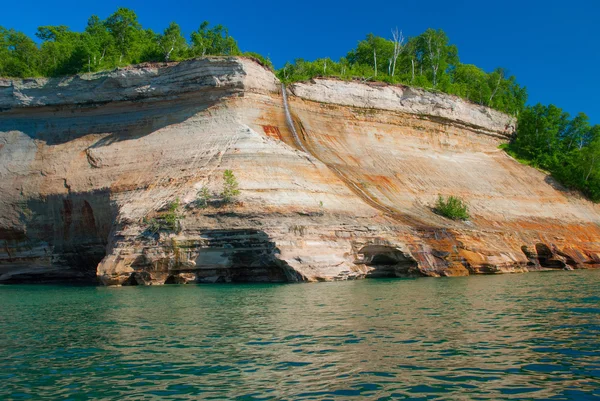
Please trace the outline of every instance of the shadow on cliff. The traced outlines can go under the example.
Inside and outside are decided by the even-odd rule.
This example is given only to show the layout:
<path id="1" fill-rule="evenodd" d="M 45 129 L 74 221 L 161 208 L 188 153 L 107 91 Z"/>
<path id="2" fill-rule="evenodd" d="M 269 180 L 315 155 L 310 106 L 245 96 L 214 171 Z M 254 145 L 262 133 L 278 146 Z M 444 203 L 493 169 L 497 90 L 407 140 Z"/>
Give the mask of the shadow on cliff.
<path id="1" fill-rule="evenodd" d="M 544 178 L 544 182 L 551 186 L 552 186 L 552 188 L 560 192 L 565 193 L 569 193 L 573 192 L 571 191 L 567 188 L 558 182 L 555 178 L 550 175 L 548 175 Z"/>
<path id="2" fill-rule="evenodd" d="M 201 240 L 173 240 L 169 243 L 160 245 L 161 249 L 169 250 L 164 256 L 157 258 L 151 252 L 138 255 L 131 266 L 135 271 L 123 284 L 130 285 L 154 283 L 164 284 L 181 283 L 182 274 L 193 274 L 195 283 L 240 283 L 263 282 L 292 282 L 305 281 L 304 277 L 290 266 L 286 261 L 279 258 L 280 252 L 274 240 L 264 231 L 249 229 L 217 229 L 199 231 Z M 153 238 L 152 243 L 157 244 L 160 236 L 145 234 Z"/>
<path id="3" fill-rule="evenodd" d="M 182 123 L 195 115 L 216 105 L 226 97 L 232 95 L 233 91 L 208 90 L 176 97 L 172 99 L 166 98 L 155 100 L 112 102 L 99 104 L 67 105 L 69 106 L 28 108 L 0 114 L 0 131 L 20 131 L 32 138 L 44 142 L 48 145 L 60 145 L 90 135 L 105 135 L 90 147 L 95 148 L 109 145 L 116 142 L 137 139 L 169 126 Z"/>
<path id="4" fill-rule="evenodd" d="M 575 189 L 570 189 L 558 182 L 556 178 L 552 177 L 551 175 L 547 175 L 544 179 L 545 182 L 550 185 L 554 189 L 559 192 L 570 197 L 574 197 L 582 199 L 589 200 L 589 198 L 580 191 Z"/>
<path id="5" fill-rule="evenodd" d="M 8 257 L 0 263 L 13 266 L 14 273 L 8 282 L 15 283 L 50 282 L 69 282 L 96 283 L 96 267 L 105 255 L 107 242 L 117 211 L 116 205 L 110 201 L 110 194 L 108 188 L 84 193 L 71 193 L 63 195 L 53 195 L 38 199 L 30 199 L 21 207 L 21 220 L 24 229 L 21 234 L 5 240 L 5 248 Z"/>

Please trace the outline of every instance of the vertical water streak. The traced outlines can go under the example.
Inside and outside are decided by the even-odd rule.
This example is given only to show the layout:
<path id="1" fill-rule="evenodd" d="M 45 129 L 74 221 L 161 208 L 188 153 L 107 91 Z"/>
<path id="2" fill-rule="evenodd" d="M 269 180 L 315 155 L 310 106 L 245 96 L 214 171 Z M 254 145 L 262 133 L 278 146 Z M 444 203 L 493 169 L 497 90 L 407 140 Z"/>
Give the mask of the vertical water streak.
<path id="1" fill-rule="evenodd" d="M 281 87 L 286 121 L 293 135 L 297 148 L 312 156 L 316 159 L 323 163 L 353 192 L 368 204 L 384 213 L 392 216 L 398 220 L 400 217 L 400 213 L 392 208 L 382 203 L 376 198 L 371 195 L 349 178 L 338 168 L 333 164 L 323 161 L 318 155 L 311 152 L 306 148 L 300 139 L 295 128 L 290 112 L 285 84 L 282 82 Z"/>
<path id="2" fill-rule="evenodd" d="M 301 141 L 298 135 L 293 122 L 289 108 L 287 95 L 286 88 L 283 82 L 281 85 L 283 101 L 286 121 L 292 133 L 295 142 L 297 147 L 306 153 L 310 155 L 311 153 L 309 152 Z"/>

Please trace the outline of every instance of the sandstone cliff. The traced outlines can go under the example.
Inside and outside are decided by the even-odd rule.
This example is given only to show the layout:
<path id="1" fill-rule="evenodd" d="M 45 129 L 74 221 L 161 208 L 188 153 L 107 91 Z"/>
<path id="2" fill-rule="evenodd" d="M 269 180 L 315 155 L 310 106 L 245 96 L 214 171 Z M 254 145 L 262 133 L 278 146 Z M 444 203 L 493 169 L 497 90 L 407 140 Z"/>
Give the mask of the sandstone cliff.
<path id="1" fill-rule="evenodd" d="M 100 279 L 103 284 L 148 284 L 231 281 L 305 281 L 415 275 L 446 276 L 556 268 L 582 268 L 600 264 L 600 216 L 598 207 L 561 188 L 542 172 L 519 164 L 497 148 L 515 131 L 513 118 L 451 96 L 410 88 L 321 79 L 289 86 L 287 95 L 293 131 L 287 121 L 281 85 L 272 73 L 249 59 L 216 57 L 158 66 L 133 67 L 116 71 L 58 79 L 0 80 L 0 282 Z M 241 195 L 236 203 L 225 205 L 215 201 L 201 208 L 195 198 L 202 186 L 219 193 L 224 169 L 232 169 L 240 182 Z M 434 214 L 430 208 L 438 194 L 462 196 L 471 204 L 471 221 L 455 223 Z M 181 230 L 149 231 L 149 221 L 177 198 L 181 200 Z"/>

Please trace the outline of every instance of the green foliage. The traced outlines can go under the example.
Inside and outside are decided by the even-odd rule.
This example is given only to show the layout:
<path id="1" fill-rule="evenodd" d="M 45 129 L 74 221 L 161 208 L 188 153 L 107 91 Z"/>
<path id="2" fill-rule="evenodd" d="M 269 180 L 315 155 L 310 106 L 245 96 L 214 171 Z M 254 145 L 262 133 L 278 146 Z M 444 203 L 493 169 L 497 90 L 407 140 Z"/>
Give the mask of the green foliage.
<path id="1" fill-rule="evenodd" d="M 179 212 L 180 206 L 181 206 L 179 198 L 178 198 L 166 206 L 166 210 L 160 212 L 158 218 L 146 219 L 144 220 L 147 226 L 147 231 L 153 234 L 155 234 L 160 231 L 165 231 L 178 232 L 181 230 L 181 226 L 180 222 L 183 216 Z"/>
<path id="2" fill-rule="evenodd" d="M 135 58 L 135 51 L 139 46 L 140 39 L 143 37 L 141 26 L 137 20 L 137 16 L 133 10 L 121 7 L 107 19 L 104 23 L 108 32 L 112 35 L 114 45 L 119 54 L 119 64 L 125 60 Z"/>
<path id="3" fill-rule="evenodd" d="M 450 196 L 446 198 L 440 195 L 439 195 L 435 205 L 434 210 L 438 214 L 453 220 L 467 220 L 469 217 L 468 206 L 465 201 L 455 196 Z"/>
<path id="4" fill-rule="evenodd" d="M 233 202 L 240 193 L 238 187 L 239 185 L 233 171 L 228 169 L 224 171 L 223 176 L 223 190 L 221 194 L 222 199 L 224 203 L 229 203 Z"/>
<path id="5" fill-rule="evenodd" d="M 243 56 L 251 58 L 258 62 L 265 67 L 266 67 L 272 71 L 275 71 L 274 67 L 271 61 L 268 57 L 266 58 L 258 53 L 252 52 L 245 52 L 244 51 Z"/>
<path id="6" fill-rule="evenodd" d="M 394 46 L 392 42 L 383 38 L 376 36 L 372 34 L 368 34 L 365 40 L 359 42 L 357 48 L 348 52 L 347 59 L 350 64 L 360 64 L 373 66 L 373 76 L 377 77 L 378 73 L 386 73 L 389 62 L 388 62 L 392 57 Z"/>
<path id="7" fill-rule="evenodd" d="M 394 62 L 394 41 L 370 34 L 344 57 L 337 61 L 326 58 L 309 61 L 297 59 L 292 63 L 287 63 L 276 73 L 283 82 L 292 82 L 309 80 L 316 77 L 334 77 L 345 80 L 358 79 L 369 81 L 380 81 L 392 84 L 402 84 L 438 90 L 465 98 L 475 103 L 494 108 L 516 116 L 524 107 L 527 97 L 526 89 L 518 85 L 515 78 L 508 75 L 504 69 L 498 68 L 489 74 L 475 66 L 460 63 L 456 45 L 451 45 L 445 31 L 429 29 L 420 35 L 400 44 L 396 60 Z"/>
<path id="8" fill-rule="evenodd" d="M 8 30 L 0 26 L 0 76 L 11 76 L 18 77 L 35 76 L 39 75 L 38 69 L 40 56 L 39 51 L 34 41 L 21 32 L 16 31 L 13 29 Z"/>
<path id="9" fill-rule="evenodd" d="M 161 54 L 166 62 L 173 60 L 178 60 L 186 56 L 187 44 L 185 39 L 182 35 L 179 25 L 173 22 L 164 31 L 164 33 L 158 37 L 158 47 L 160 48 Z"/>
<path id="10" fill-rule="evenodd" d="M 197 194 L 196 204 L 201 208 L 205 208 L 208 207 L 211 197 L 210 191 L 209 190 L 207 186 L 203 186 Z"/>
<path id="11" fill-rule="evenodd" d="M 180 26 L 173 22 L 160 34 L 142 27 L 135 12 L 127 8 L 120 8 L 104 20 L 95 15 L 90 17 L 83 32 L 75 32 L 64 26 L 42 26 L 38 28 L 36 36 L 41 42 L 39 46 L 24 33 L 0 27 L 0 76 L 11 77 L 53 76 L 100 71 L 142 62 L 177 61 L 200 56 L 215 55 L 238 55 L 242 54 L 235 40 L 222 25 L 211 26 L 206 21 L 201 24 L 198 30 L 192 33 L 189 42 L 183 37 Z M 271 61 L 256 53 L 247 53 L 248 56 L 256 59 L 264 65 L 272 69 Z"/>
<path id="12" fill-rule="evenodd" d="M 240 53 L 237 43 L 233 37 L 229 36 L 227 28 L 217 24 L 214 28 L 209 28 L 209 21 L 203 21 L 198 30 L 191 33 L 191 52 L 193 56 L 220 55 L 239 55 Z"/>
<path id="13" fill-rule="evenodd" d="M 557 181 L 568 188 L 580 190 L 594 201 L 600 201 L 600 125 L 590 126 L 588 117 L 582 112 L 573 118 L 561 109 L 553 105 L 546 106 L 539 104 L 525 108 L 519 116 L 517 135 L 511 143 L 504 149 L 519 161 L 550 172 Z"/>
<path id="14" fill-rule="evenodd" d="M 173 231 L 180 231 L 180 221 L 182 217 L 179 213 L 180 203 L 179 197 L 175 201 L 170 203 L 167 207 L 167 212 L 163 214 L 162 218 L 168 228 L 169 228 Z"/>

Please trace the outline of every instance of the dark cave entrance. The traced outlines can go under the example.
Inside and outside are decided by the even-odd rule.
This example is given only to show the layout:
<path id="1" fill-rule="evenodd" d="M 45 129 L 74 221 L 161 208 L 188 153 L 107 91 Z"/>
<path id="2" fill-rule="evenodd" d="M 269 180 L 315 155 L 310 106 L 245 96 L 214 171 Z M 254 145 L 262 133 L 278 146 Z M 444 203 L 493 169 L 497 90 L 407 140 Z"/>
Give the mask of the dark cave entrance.
<path id="1" fill-rule="evenodd" d="M 357 252 L 363 258 L 356 261 L 357 264 L 363 264 L 371 268 L 365 277 L 370 278 L 382 278 L 401 277 L 410 275 L 412 270 L 417 267 L 417 262 L 410 256 L 406 254 L 396 247 L 384 245 L 367 245 Z"/>

